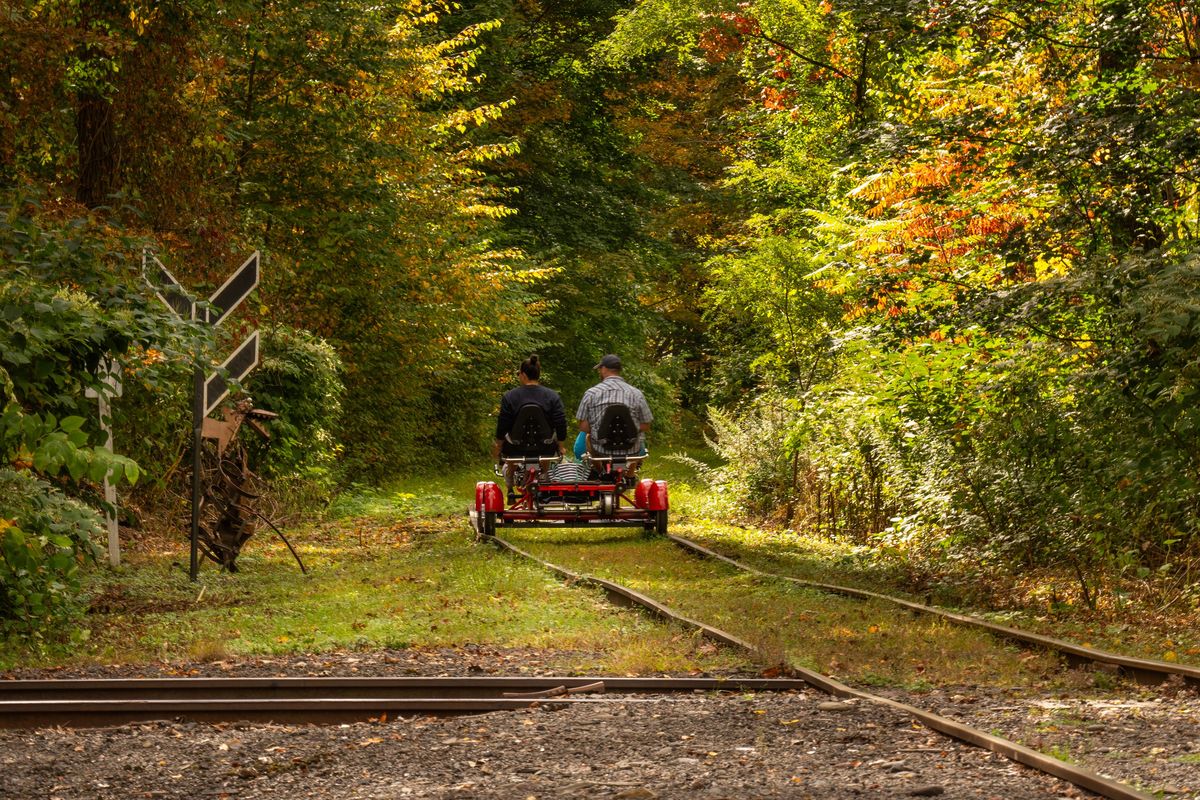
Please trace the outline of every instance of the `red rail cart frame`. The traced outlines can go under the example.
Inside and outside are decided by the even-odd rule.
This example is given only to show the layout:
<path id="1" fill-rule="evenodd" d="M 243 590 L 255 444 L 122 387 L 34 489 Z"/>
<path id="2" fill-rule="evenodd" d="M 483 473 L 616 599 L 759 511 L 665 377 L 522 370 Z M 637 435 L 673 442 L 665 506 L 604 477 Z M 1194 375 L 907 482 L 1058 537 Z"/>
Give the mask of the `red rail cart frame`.
<path id="1" fill-rule="evenodd" d="M 482 481 L 476 484 L 475 502 L 470 516 L 477 531 L 484 536 L 496 535 L 496 528 L 550 526 L 573 527 L 638 527 L 661 534 L 666 534 L 669 502 L 667 481 L 647 479 L 632 480 L 627 477 L 627 465 L 598 460 L 591 463 L 603 472 L 598 480 L 560 482 L 547 478 L 546 460 L 517 462 L 525 472 L 512 501 L 506 504 L 503 486 L 493 481 Z"/>

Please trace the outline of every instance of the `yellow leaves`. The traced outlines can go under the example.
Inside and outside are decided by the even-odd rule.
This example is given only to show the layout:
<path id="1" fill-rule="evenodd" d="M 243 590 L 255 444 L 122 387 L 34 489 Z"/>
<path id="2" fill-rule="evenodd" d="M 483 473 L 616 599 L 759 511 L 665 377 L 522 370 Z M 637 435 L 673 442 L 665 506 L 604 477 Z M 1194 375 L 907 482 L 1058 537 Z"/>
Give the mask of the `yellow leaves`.
<path id="1" fill-rule="evenodd" d="M 473 108 L 461 109 L 448 113 L 435 128 L 439 133 L 445 134 L 452 130 L 464 133 L 471 127 L 481 127 L 492 121 L 500 118 L 503 114 L 504 110 L 512 106 L 513 100 L 478 106 Z"/>
<path id="2" fill-rule="evenodd" d="M 1060 276 L 1067 274 L 1071 266 L 1071 259 L 1060 255 L 1046 257 L 1039 257 L 1035 260 L 1034 267 L 1034 274 L 1037 279 Z"/>
<path id="3" fill-rule="evenodd" d="M 491 219 L 501 219 L 511 216 L 517 212 L 511 207 L 493 204 L 478 203 L 461 206 L 460 211 L 467 216 L 480 217 L 485 217 Z"/>
<path id="4" fill-rule="evenodd" d="M 946 152 L 941 152 L 934 155 L 931 160 L 920 160 L 893 171 L 876 173 L 864 179 L 862 183 L 849 192 L 849 196 L 875 202 L 867 212 L 867 216 L 874 217 L 882 216 L 886 211 L 920 195 L 927 190 L 943 189 L 951 186 L 964 170 L 964 165 L 959 158 Z"/>
<path id="5" fill-rule="evenodd" d="M 139 36 L 144 35 L 147 27 L 158 15 L 158 9 L 147 10 L 134 5 L 129 12 L 129 18 L 136 32 Z"/>

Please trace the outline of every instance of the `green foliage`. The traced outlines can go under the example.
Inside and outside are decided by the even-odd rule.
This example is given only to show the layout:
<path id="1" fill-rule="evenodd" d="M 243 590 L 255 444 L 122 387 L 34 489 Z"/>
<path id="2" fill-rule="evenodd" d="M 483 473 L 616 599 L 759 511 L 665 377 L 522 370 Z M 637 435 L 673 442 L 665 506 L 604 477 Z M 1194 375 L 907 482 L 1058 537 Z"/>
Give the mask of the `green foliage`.
<path id="1" fill-rule="evenodd" d="M 694 400 L 680 384 L 704 366 L 702 353 L 703 325 L 695 301 L 701 287 L 691 259 L 698 231 L 707 227 L 707 214 L 691 219 L 686 203 L 703 193 L 702 182 L 722 168 L 723 160 L 699 137 L 705 108 L 699 91 L 684 82 L 678 86 L 649 69 L 636 72 L 592 59 L 592 51 L 612 29 L 612 18 L 629 4 L 612 0 L 579 0 L 531 5 L 498 0 L 463 3 L 465 19 L 501 18 L 505 24 L 485 38 L 487 48 L 480 56 L 483 96 L 494 99 L 514 97 L 516 102 L 494 126 L 480 133 L 484 141 L 517 141 L 520 149 L 486 168 L 516 213 L 504 219 L 498 240 L 520 247 L 545 276 L 532 290 L 531 307 L 538 315 L 534 346 L 546 367 L 546 383 L 561 392 L 570 411 L 595 378 L 591 368 L 602 353 L 618 352 L 626 363 L 627 377 L 645 391 L 656 416 L 656 439 L 672 426 L 678 405 Z M 680 146 L 675 136 L 686 127 L 690 144 Z M 655 158 L 659 154 L 673 156 L 669 162 Z"/>
<path id="2" fill-rule="evenodd" d="M 133 243 L 116 230 L 86 217 L 59 222 L 28 202 L 14 202 L 0 218 L 0 244 L 6 277 L 0 285 L 0 522 L 4 562 L 0 622 L 5 631 L 34 639 L 49 637 L 53 628 L 69 618 L 77 604 L 79 566 L 94 553 L 91 538 L 98 526 L 97 514 L 79 499 L 98 504 L 96 488 L 102 480 L 133 485 L 143 472 L 132 458 L 108 450 L 99 436 L 96 400 L 85 397 L 85 389 L 109 394 L 101 365 L 115 360 L 126 364 L 125 381 L 150 383 L 159 377 L 158 362 L 165 357 L 186 358 L 203 343 L 203 332 L 169 317 L 135 290 L 140 282 L 129 253 Z"/>
<path id="3" fill-rule="evenodd" d="M 56 627 L 72 620 L 79 610 L 80 566 L 86 560 L 95 558 L 99 551 L 93 541 L 102 533 L 101 521 L 93 510 L 65 496 L 46 481 L 37 479 L 28 473 L 0 466 L 0 638 L 15 635 L 25 639 L 42 640 L 54 634 Z"/>
<path id="4" fill-rule="evenodd" d="M 328 490 L 334 481 L 338 449 L 336 429 L 340 419 L 344 386 L 342 382 L 343 366 L 332 346 L 309 332 L 285 326 L 279 326 L 265 332 L 261 346 L 261 363 L 254 373 L 250 385 L 255 406 L 275 412 L 280 417 L 270 422 L 271 441 L 266 444 L 257 444 L 257 436 L 250 440 L 256 442 L 254 463 L 262 475 L 269 478 L 297 478 L 309 480 Z"/>
<path id="5" fill-rule="evenodd" d="M 772 515 L 786 499 L 791 489 L 791 458 L 785 443 L 792 417 L 789 405 L 782 396 L 758 395 L 741 407 L 726 410 L 716 407 L 710 410 L 709 421 L 713 432 L 709 441 L 728 466 L 709 475 L 713 490 L 725 501 L 724 511 L 733 515 L 744 513 L 764 517 Z"/>
<path id="6" fill-rule="evenodd" d="M 512 247 L 493 245 L 495 221 L 510 213 L 481 171 L 482 165 L 513 152 L 507 141 L 476 147 L 471 134 L 498 119 L 508 99 L 476 103 L 478 37 L 497 27 L 488 18 L 436 32 L 448 3 L 199 3 L 187 0 L 145 6 L 109 0 L 92 4 L 54 3 L 0 17 L 0 161 L 17 180 L 53 188 L 54 196 L 85 196 L 110 203 L 101 213 L 160 234 L 162 259 L 182 282 L 203 296 L 247 250 L 259 246 L 267 256 L 259 303 L 243 306 L 239 321 L 303 325 L 330 342 L 346 365 L 345 415 L 337 432 L 347 472 L 362 476 L 454 459 L 481 447 L 496 379 L 530 343 L 532 274 Z M 179 360 L 165 350 L 156 375 L 133 381 L 132 394 L 116 408 L 117 421 L 142 424 L 137 454 L 166 473 L 177 454 L 188 405 L 177 388 Z M 90 121 L 104 134 L 84 140 L 75 127 Z M 465 401 L 447 412 L 443 398 Z"/>
<path id="7" fill-rule="evenodd" d="M 169 475 L 186 433 L 186 371 L 209 340 L 145 299 L 129 259 L 142 243 L 97 219 L 143 226 L 183 281 L 203 294 L 251 244 L 269 254 L 261 291 L 240 321 L 279 332 L 257 377 L 259 400 L 284 414 L 268 464 L 273 475 L 316 474 L 358 480 L 470 461 L 486 443 L 496 402 L 520 358 L 537 350 L 570 408 L 592 380 L 596 356 L 618 351 L 655 409 L 659 436 L 676 412 L 710 407 L 726 497 L 755 513 L 973 569 L 1070 569 L 1089 603 L 1105 574 L 1166 570 L 1200 546 L 1196 328 L 1200 138 L 1196 16 L 1169 3 L 1091 3 L 738 0 L 414 3 L 172 2 L 144 5 L 107 1 L 25 5 L 0 18 L 0 181 L 103 208 L 90 220 L 68 208 L 10 210 L 0 221 L 6 280 L 0 300 L 5 375 L 4 457 L 69 482 L 128 465 L 98 454 L 84 389 L 96 386 L 99 360 L 116 355 L 126 370 L 127 393 L 114 412 L 119 437 L 157 482 Z"/>
<path id="8" fill-rule="evenodd" d="M 5 402 L 0 414 L 0 456 L 8 463 L 21 463 L 43 475 L 54 476 L 64 472 L 74 481 L 103 479 L 106 474 L 135 483 L 140 472 L 135 462 L 89 442 L 85 417 L 74 414 L 58 418 L 52 409 L 64 412 L 83 412 L 83 387 L 97 385 L 95 372 L 100 356 L 128 341 L 123 319 L 108 317 L 83 294 L 49 287 L 19 269 L 13 278 L 0 286 L 0 349 L 4 354 L 0 364 L 0 398 Z"/>
<path id="9" fill-rule="evenodd" d="M 130 349 L 164 341 L 181 350 L 191 341 L 161 324 L 163 318 L 147 311 L 141 298 L 128 295 L 105 270 L 113 255 L 101 229 L 90 229 L 87 220 L 76 220 L 64 226 L 43 226 L 14 207 L 0 225 L 0 244 L 11 267 L 7 278 L 0 286 L 0 425 L 0 455 L 5 463 L 18 464 L 50 477 L 66 473 L 73 482 L 101 480 L 105 475 L 135 483 L 141 472 L 134 461 L 106 450 L 89 432 L 89 419 L 95 420 L 95 401 L 85 398 L 85 388 L 108 392 L 102 381 L 100 361 L 125 355 Z"/>
<path id="10" fill-rule="evenodd" d="M 684 63 L 734 64 L 749 102 L 735 114 L 724 188 L 741 203 L 741 226 L 712 242 L 705 306 L 716 362 L 728 368 L 711 385 L 715 442 L 729 461 L 721 473 L 725 492 L 743 498 L 748 509 L 965 572 L 1060 570 L 1075 576 L 1085 603 L 1113 576 L 1176 570 L 1184 552 L 1197 553 L 1195 315 L 1195 207 L 1200 141 L 1195 133 L 1194 18 L 1165 3 L 1049 6 L 1020 2 L 902 5 L 890 2 L 800 4 L 786 0 L 694 4 L 644 0 L 622 14 L 601 51 L 611 63 L 634 63 L 654 53 L 672 53 Z"/>
<path id="11" fill-rule="evenodd" d="M 442 4 L 352 2 L 347 4 L 291 4 L 238 10 L 237 25 L 246 35 L 220 41 L 228 68 L 215 78 L 228 121 L 229 194 L 247 233 L 271 252 L 273 267 L 263 297 L 272 315 L 305 325 L 331 343 L 346 366 L 344 412 L 337 430 L 349 476 L 378 478 L 414 466 L 447 463 L 480 449 L 494 380 L 528 344 L 532 323 L 525 305 L 533 279 L 516 250 L 492 245 L 494 222 L 509 213 L 479 169 L 511 151 L 509 144 L 475 147 L 469 135 L 499 117 L 508 102 L 478 103 L 471 98 L 479 37 L 496 26 L 488 19 L 439 37 L 434 28 L 446 9 Z"/>

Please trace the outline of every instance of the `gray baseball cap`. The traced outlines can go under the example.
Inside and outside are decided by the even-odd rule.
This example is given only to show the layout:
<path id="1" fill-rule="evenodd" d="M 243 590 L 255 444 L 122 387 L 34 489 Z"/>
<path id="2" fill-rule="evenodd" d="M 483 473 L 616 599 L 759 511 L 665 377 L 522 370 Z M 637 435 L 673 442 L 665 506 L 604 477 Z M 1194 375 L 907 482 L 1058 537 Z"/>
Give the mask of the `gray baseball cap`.
<path id="1" fill-rule="evenodd" d="M 620 370 L 622 367 L 622 363 L 620 357 L 615 354 L 605 354 L 593 368 L 598 369 L 602 367 L 613 370 Z"/>

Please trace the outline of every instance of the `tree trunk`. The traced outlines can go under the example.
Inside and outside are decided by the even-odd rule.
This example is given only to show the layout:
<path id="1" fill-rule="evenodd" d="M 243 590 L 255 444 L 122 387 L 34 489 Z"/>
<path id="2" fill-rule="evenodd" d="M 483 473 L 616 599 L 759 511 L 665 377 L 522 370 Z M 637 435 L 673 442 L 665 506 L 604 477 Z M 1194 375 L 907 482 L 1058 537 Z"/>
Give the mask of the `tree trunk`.
<path id="1" fill-rule="evenodd" d="M 790 528 L 794 519 L 796 498 L 797 498 L 798 470 L 799 453 L 798 450 L 793 453 L 791 461 L 791 480 L 787 498 L 785 517 L 785 528 Z"/>
<path id="2" fill-rule="evenodd" d="M 867 114 L 867 99 L 869 68 L 869 57 L 871 45 L 871 40 L 869 36 L 864 36 L 861 43 L 859 70 L 855 79 L 853 100 L 855 119 L 858 124 L 864 124 Z"/>
<path id="3" fill-rule="evenodd" d="M 116 139 L 112 103 L 96 92 L 82 92 L 77 95 L 76 119 L 78 166 L 76 200 L 90 208 L 94 208 L 105 203 L 116 188 Z"/>

